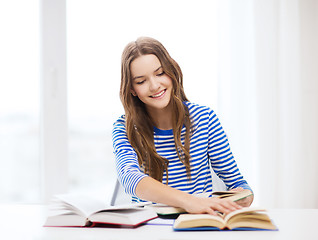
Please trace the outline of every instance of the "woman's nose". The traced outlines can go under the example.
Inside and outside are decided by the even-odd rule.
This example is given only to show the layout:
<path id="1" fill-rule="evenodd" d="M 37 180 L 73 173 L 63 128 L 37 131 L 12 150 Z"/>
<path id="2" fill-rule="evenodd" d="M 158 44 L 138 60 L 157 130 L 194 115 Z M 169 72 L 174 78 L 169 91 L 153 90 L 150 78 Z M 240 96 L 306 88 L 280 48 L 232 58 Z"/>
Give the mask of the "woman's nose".
<path id="1" fill-rule="evenodd" d="M 151 92 L 158 90 L 160 86 L 159 82 L 153 77 L 151 78 L 150 79 L 150 86 L 149 84 L 150 91 L 153 91 Z"/>

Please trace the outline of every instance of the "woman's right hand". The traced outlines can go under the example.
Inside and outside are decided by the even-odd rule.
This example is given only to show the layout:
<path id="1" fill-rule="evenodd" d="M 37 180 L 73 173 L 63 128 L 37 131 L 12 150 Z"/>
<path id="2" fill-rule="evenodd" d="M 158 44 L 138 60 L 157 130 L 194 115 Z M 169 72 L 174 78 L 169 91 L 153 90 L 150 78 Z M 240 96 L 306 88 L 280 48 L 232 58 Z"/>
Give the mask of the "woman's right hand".
<path id="1" fill-rule="evenodd" d="M 229 200 L 217 198 L 216 197 L 210 198 L 198 197 L 179 190 L 173 188 L 169 186 L 165 185 L 158 181 L 150 177 L 146 177 L 141 179 L 136 188 L 136 195 L 140 198 L 152 202 L 165 204 L 171 206 L 184 208 L 188 213 L 206 213 L 216 215 L 216 211 L 218 211 L 226 214 L 232 211 L 237 210 L 243 208 L 235 202 Z"/>
<path id="2" fill-rule="evenodd" d="M 217 215 L 216 211 L 218 211 L 227 214 L 231 212 L 242 208 L 241 206 L 234 202 L 230 200 L 217 198 L 216 197 L 210 198 L 212 197 L 208 198 L 197 197 L 193 195 L 188 195 L 184 200 L 183 208 L 189 213 L 206 213 L 214 215 Z"/>

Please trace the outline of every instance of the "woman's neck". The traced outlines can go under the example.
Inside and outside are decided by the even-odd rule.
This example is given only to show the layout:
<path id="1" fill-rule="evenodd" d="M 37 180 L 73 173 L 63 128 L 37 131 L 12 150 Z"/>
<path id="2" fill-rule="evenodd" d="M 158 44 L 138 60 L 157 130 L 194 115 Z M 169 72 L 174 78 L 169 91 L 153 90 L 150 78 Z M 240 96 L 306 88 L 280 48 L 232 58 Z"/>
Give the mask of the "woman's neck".
<path id="1" fill-rule="evenodd" d="M 163 130 L 167 130 L 172 129 L 172 108 L 170 107 L 168 107 L 164 109 L 148 109 L 148 112 L 152 119 L 156 128 Z"/>

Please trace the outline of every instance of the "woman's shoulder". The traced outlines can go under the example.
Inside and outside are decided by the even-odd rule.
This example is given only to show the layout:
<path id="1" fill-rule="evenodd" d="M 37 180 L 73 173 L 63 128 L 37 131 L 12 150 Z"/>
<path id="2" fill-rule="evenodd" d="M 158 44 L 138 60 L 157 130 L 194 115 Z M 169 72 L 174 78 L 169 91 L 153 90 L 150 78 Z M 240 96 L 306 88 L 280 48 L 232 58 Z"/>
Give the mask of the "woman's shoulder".
<path id="1" fill-rule="evenodd" d="M 121 127 L 125 127 L 125 115 L 121 115 L 113 124 L 113 127 L 116 128 Z"/>
<path id="2" fill-rule="evenodd" d="M 214 113 L 214 112 L 211 107 L 206 106 L 191 102 L 184 102 L 184 103 L 188 108 L 190 116 L 191 115 L 196 115 L 209 114 L 209 115 Z"/>

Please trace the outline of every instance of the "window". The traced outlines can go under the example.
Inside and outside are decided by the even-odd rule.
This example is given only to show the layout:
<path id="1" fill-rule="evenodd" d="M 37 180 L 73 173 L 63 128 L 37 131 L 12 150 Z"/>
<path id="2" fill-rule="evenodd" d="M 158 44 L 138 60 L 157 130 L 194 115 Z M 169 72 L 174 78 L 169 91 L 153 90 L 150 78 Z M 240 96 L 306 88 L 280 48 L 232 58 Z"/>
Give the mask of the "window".
<path id="1" fill-rule="evenodd" d="M 0 64 L 1 68 L 0 75 L 0 160 L 1 164 L 0 175 L 1 202 L 38 202 L 40 198 L 40 180 L 39 135 L 39 46 L 39 2 L 36 0 L 12 0 L 12 1 L 0 1 L 0 27 L 1 31 L 0 58 Z"/>

